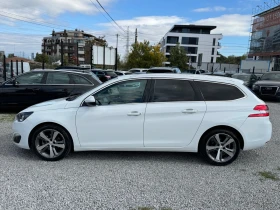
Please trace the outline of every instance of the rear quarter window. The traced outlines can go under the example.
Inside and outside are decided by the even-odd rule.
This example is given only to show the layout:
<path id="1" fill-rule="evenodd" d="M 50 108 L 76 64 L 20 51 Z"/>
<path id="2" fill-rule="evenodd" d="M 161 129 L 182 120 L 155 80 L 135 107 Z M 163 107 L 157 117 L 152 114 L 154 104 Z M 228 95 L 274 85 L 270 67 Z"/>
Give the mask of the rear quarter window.
<path id="1" fill-rule="evenodd" d="M 243 92 L 236 87 L 231 85 L 215 83 L 207 82 L 195 82 L 196 85 L 200 90 L 203 96 L 205 101 L 223 101 L 234 100 L 239 99 L 244 97 L 244 96 Z"/>

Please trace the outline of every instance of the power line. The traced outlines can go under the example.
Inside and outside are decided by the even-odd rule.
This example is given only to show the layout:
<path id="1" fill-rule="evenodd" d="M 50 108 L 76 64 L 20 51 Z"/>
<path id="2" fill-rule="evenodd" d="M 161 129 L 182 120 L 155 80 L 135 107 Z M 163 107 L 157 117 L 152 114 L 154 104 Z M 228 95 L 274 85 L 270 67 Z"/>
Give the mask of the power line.
<path id="1" fill-rule="evenodd" d="M 115 24 L 124 32 L 126 31 L 117 23 L 105 9 L 98 0 L 95 1 L 100 5 L 100 6 L 106 13 Z M 91 1 L 93 0 L 89 0 Z"/>

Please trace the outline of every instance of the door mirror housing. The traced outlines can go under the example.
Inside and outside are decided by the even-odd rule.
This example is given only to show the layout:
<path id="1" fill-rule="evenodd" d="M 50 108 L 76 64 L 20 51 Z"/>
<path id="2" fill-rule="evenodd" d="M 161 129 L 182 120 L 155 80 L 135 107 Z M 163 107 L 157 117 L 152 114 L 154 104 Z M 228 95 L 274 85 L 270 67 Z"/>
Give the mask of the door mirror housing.
<path id="1" fill-rule="evenodd" d="M 18 86 L 20 84 L 15 80 L 17 79 L 13 79 L 12 82 L 13 86 Z"/>
<path id="2" fill-rule="evenodd" d="M 89 96 L 89 97 L 85 99 L 84 103 L 88 106 L 96 106 L 96 100 L 94 96 Z"/>

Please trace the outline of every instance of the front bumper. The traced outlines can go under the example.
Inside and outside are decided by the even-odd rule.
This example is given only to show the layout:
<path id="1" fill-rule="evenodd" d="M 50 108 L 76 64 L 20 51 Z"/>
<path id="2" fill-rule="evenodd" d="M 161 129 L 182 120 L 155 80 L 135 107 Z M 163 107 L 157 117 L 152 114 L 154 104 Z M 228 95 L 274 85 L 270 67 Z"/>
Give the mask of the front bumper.
<path id="1" fill-rule="evenodd" d="M 26 149 L 30 149 L 28 141 L 30 132 L 31 132 L 34 127 L 33 126 L 31 122 L 27 119 L 25 121 L 21 122 L 19 122 L 15 120 L 12 127 L 13 131 L 12 140 L 18 147 Z"/>

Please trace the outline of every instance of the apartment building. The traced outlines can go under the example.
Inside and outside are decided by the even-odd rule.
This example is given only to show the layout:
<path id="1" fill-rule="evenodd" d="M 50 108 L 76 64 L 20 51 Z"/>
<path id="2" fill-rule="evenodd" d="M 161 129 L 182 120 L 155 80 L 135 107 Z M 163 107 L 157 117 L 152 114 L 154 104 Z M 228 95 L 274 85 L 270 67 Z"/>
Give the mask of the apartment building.
<path id="1" fill-rule="evenodd" d="M 217 27 L 215 26 L 193 25 L 174 25 L 165 35 L 160 41 L 161 45 L 161 50 L 166 56 L 168 60 L 170 56 L 170 50 L 179 43 L 183 47 L 184 47 L 188 57 L 189 57 L 192 64 L 198 62 L 198 55 L 202 53 L 202 62 L 212 63 L 216 63 L 216 60 L 219 56 L 217 52 L 221 47 L 219 41 L 223 38 L 223 34 L 211 34 L 211 31 Z M 166 61 L 164 65 L 170 65 L 170 62 Z"/>
<path id="2" fill-rule="evenodd" d="M 45 53 L 47 55 L 57 56 L 61 56 L 61 51 L 68 59 L 68 63 L 79 64 L 90 64 L 90 45 L 97 45 L 102 46 L 106 44 L 106 41 L 101 38 L 98 38 L 81 30 L 75 29 L 77 30 L 67 30 L 56 32 L 53 29 L 51 36 L 43 38 L 42 43 L 42 53 Z"/>

